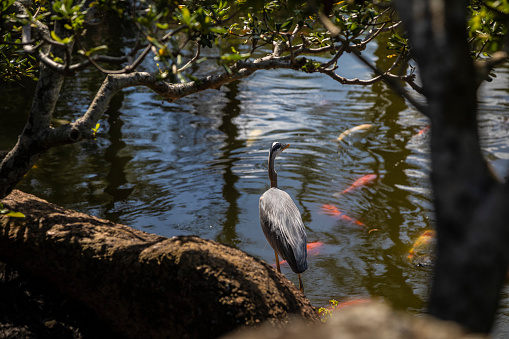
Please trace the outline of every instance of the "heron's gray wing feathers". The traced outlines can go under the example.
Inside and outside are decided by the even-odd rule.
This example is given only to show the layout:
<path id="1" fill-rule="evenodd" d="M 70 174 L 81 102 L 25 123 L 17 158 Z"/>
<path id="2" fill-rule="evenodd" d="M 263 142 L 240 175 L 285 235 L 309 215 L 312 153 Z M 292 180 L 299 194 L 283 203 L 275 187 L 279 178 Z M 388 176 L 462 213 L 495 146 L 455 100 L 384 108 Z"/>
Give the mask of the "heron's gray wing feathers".
<path id="1" fill-rule="evenodd" d="M 264 193 L 260 199 L 259 206 L 260 220 L 263 231 L 269 243 L 276 252 L 287 261 L 294 272 L 299 273 L 304 272 L 307 268 L 307 248 L 306 250 L 307 238 L 304 225 L 299 210 L 289 195 L 285 192 L 277 188 L 271 188 Z"/>

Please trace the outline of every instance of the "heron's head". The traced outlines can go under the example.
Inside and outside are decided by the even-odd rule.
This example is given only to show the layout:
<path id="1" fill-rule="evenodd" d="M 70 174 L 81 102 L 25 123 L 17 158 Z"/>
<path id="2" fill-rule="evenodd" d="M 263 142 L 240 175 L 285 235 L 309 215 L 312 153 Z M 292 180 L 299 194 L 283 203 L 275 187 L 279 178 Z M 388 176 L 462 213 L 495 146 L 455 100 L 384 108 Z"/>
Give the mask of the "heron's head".
<path id="1" fill-rule="evenodd" d="M 281 154 L 283 150 L 284 150 L 290 146 L 290 144 L 285 144 L 277 142 L 273 142 L 273 143 L 270 149 L 270 157 L 276 157 L 280 154 Z"/>

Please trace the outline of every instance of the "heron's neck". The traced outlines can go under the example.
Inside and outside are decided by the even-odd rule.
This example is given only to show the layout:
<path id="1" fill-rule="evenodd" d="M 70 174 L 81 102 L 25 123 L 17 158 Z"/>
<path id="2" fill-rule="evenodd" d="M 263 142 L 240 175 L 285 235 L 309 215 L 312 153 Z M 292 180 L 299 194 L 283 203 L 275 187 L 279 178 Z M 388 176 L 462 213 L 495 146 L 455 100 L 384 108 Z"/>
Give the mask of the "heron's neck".
<path id="1" fill-rule="evenodd" d="M 268 169 L 269 177 L 271 185 L 271 189 L 273 187 L 277 187 L 277 174 L 274 167 L 275 158 L 276 157 L 271 154 L 269 157 L 269 164 Z"/>

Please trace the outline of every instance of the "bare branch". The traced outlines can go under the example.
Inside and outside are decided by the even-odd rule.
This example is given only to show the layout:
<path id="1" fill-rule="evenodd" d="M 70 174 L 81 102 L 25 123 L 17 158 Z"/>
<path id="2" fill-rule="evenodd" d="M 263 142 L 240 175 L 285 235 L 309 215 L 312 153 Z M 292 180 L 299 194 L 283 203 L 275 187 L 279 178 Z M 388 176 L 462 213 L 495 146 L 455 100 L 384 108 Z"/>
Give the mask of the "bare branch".
<path id="1" fill-rule="evenodd" d="M 339 34 L 339 29 L 332 23 L 328 17 L 322 14 L 319 17 L 323 24 L 329 31 L 333 37 L 337 39 L 345 46 L 346 50 L 351 52 L 363 63 L 372 70 L 379 76 L 399 94 L 409 101 L 414 107 L 422 113 L 428 116 L 427 108 L 416 101 L 413 97 L 409 95 L 401 85 L 393 76 L 385 73 L 381 71 L 373 65 L 363 57 L 358 49 L 353 46 L 349 45 L 348 41 L 344 40 Z M 394 76 L 398 79 L 401 77 Z"/>
<path id="2" fill-rule="evenodd" d="M 95 55 L 89 58 L 96 62 L 103 62 L 111 64 L 120 64 L 126 62 L 128 62 L 130 58 L 129 56 L 114 57 L 103 55 Z M 70 74 L 74 74 L 90 66 L 93 63 L 88 59 L 86 60 L 76 64 L 71 65 L 69 68 Z"/>
<path id="3" fill-rule="evenodd" d="M 33 41 L 31 37 L 31 26 L 29 22 L 22 27 L 22 40 L 23 50 L 28 53 L 32 53 L 35 49 L 35 47 L 29 41 Z"/>
<path id="4" fill-rule="evenodd" d="M 396 78 L 392 77 L 392 74 L 386 74 L 381 72 L 378 68 L 373 65 L 368 61 L 360 54 L 354 53 L 358 59 L 371 69 L 377 74 L 379 74 L 386 83 L 393 88 L 396 92 L 402 96 L 407 100 L 418 110 L 425 115 L 428 116 L 428 112 L 427 107 L 419 103 L 411 96 L 405 90 L 401 85 L 395 80 L 400 78 L 396 76 Z M 417 88 L 417 85 L 413 84 L 412 88 Z"/>
<path id="5" fill-rule="evenodd" d="M 361 80 L 357 78 L 352 79 L 348 79 L 344 77 L 340 76 L 330 69 L 324 69 L 320 68 L 319 71 L 321 73 L 327 75 L 333 79 L 334 80 L 342 84 L 355 85 L 370 85 L 381 80 L 381 76 L 380 75 L 374 78 L 366 80 Z"/>
<path id="6" fill-rule="evenodd" d="M 284 44 L 280 41 L 274 41 L 273 44 L 273 54 L 271 54 L 275 57 L 280 57 L 284 50 Z"/>
<path id="7" fill-rule="evenodd" d="M 200 56 L 201 48 L 199 44 L 197 44 L 197 49 L 196 53 L 193 58 L 189 60 L 186 64 L 179 69 L 178 68 L 177 72 L 181 72 L 188 68 L 189 67 L 197 60 L 198 60 L 199 56 Z"/>
<path id="8" fill-rule="evenodd" d="M 328 62 L 321 65 L 322 66 L 320 67 L 325 69 L 335 64 L 336 64 L 337 60 L 342 56 L 345 50 L 345 46 L 343 45 L 342 44 L 339 50 L 338 50 L 332 59 Z"/>
<path id="9" fill-rule="evenodd" d="M 415 79 L 415 75 L 413 74 L 408 75 L 404 76 L 398 76 L 387 72 L 382 75 L 379 75 L 371 79 L 363 80 L 357 78 L 351 79 L 346 78 L 339 75 L 335 73 L 333 69 L 327 69 L 319 68 L 318 71 L 329 76 L 334 80 L 342 84 L 353 85 L 362 85 L 364 86 L 373 84 L 383 79 L 383 77 L 390 78 L 390 79 L 399 80 L 411 83 Z"/>
<path id="10" fill-rule="evenodd" d="M 93 65 L 105 73 L 125 73 L 130 72 L 140 64 L 146 56 L 150 50 L 146 49 L 131 65 L 128 65 L 121 70 L 117 71 L 112 71 L 104 70 L 101 66 L 96 63 L 101 62 L 105 62 L 113 64 L 118 64 L 128 62 L 136 53 L 140 46 L 138 41 L 129 54 L 121 57 L 116 57 L 97 55 L 92 57 L 86 56 L 87 60 L 76 64 L 71 64 L 72 59 L 71 50 L 71 46 L 54 40 L 50 37 L 49 30 L 46 26 L 32 17 L 21 4 L 15 2 L 14 5 L 15 10 L 19 15 L 27 17 L 29 21 L 22 29 L 22 43 L 6 42 L 1 42 L 6 44 L 23 46 L 23 49 L 26 53 L 33 54 L 38 51 L 37 57 L 44 65 L 54 71 L 66 76 L 71 76 L 91 65 Z M 57 62 L 49 56 L 48 51 L 49 46 L 55 46 L 61 48 L 65 53 L 65 63 L 63 64 Z M 34 26 L 42 41 L 39 45 L 34 45 L 38 40 L 32 39 L 32 26 Z M 48 46 L 47 48 L 40 49 L 44 46 Z"/>
<path id="11" fill-rule="evenodd" d="M 385 32 L 393 30 L 399 27 L 402 23 L 402 21 L 399 21 L 394 24 L 390 26 L 386 27 L 382 29 L 382 32 Z"/>
<path id="12" fill-rule="evenodd" d="M 491 57 L 487 59 L 480 61 L 475 61 L 474 64 L 476 76 L 476 82 L 478 88 L 484 80 L 488 77 L 491 70 L 495 67 L 507 61 L 508 57 L 507 52 L 501 51 L 493 53 Z"/>
<path id="13" fill-rule="evenodd" d="M 182 25 L 164 35 L 161 40 L 164 42 L 166 41 L 173 36 L 177 34 L 186 28 L 187 28 L 187 25 Z"/>
<path id="14" fill-rule="evenodd" d="M 90 63 L 101 72 L 107 74 L 119 74 L 126 73 L 132 70 L 131 66 L 129 65 L 120 70 L 107 70 L 103 68 L 91 57 L 85 53 L 85 57 L 86 57 L 89 63 Z M 76 38 L 76 40 L 80 49 L 85 50 L 79 38 Z"/>
<path id="15" fill-rule="evenodd" d="M 68 68 L 64 65 L 57 62 L 50 58 L 48 54 L 45 53 L 41 50 L 39 50 L 39 54 L 38 57 L 41 62 L 46 66 L 54 71 L 67 76 L 73 75 L 73 73 L 69 72 Z"/>
<path id="16" fill-rule="evenodd" d="M 292 64 L 292 65 L 297 66 L 297 63 L 296 62 L 293 47 L 292 49 L 291 39 L 288 39 L 288 47 L 290 51 L 290 56 Z"/>
<path id="17" fill-rule="evenodd" d="M 117 57 L 101 56 L 91 57 L 85 54 L 87 60 L 79 64 L 70 66 L 70 70 L 76 72 L 83 69 L 91 64 L 101 72 L 105 74 L 120 74 L 129 73 L 135 70 L 143 61 L 155 45 L 149 43 L 135 61 L 119 70 L 106 70 L 97 63 L 102 61 L 110 63 L 120 63 L 128 61 L 133 58 L 140 46 L 139 41 L 138 41 L 135 46 L 128 55 L 121 57 Z M 163 43 L 173 36 L 177 34 L 188 26 L 183 25 L 169 32 L 160 39 Z M 81 42 L 77 39 L 81 49 L 85 50 Z M 141 27 L 138 27 L 142 33 L 143 33 Z"/>

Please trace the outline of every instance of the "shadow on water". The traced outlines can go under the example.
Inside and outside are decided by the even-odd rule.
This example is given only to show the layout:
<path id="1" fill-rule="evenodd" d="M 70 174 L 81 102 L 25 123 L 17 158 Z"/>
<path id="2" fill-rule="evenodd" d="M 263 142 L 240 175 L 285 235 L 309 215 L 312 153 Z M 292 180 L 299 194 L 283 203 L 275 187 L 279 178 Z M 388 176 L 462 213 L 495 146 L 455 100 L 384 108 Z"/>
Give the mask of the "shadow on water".
<path id="1" fill-rule="evenodd" d="M 122 127 L 124 123 L 121 117 L 121 108 L 124 98 L 124 93 L 122 91 L 113 97 L 108 108 L 105 113 L 109 127 L 107 137 L 110 143 L 104 152 L 104 159 L 110 163 L 108 172 L 105 179 L 107 185 L 103 191 L 113 197 L 104 207 L 104 214 L 107 219 L 112 220 L 119 220 L 121 213 L 115 209 L 115 205 L 126 202 L 133 190 L 126 176 L 125 166 L 134 158 L 130 154 L 126 155 L 122 152 L 126 148 L 126 144 L 123 140 L 122 135 Z"/>
<path id="2" fill-rule="evenodd" d="M 409 224 L 408 211 L 413 211 L 415 208 L 409 198 L 410 193 L 400 188 L 412 185 L 407 176 L 406 170 L 408 169 L 407 159 L 412 151 L 406 147 L 413 134 L 409 127 L 401 124 L 401 116 L 409 109 L 405 101 L 383 82 L 378 82 L 372 86 L 372 93 L 375 97 L 367 118 L 383 129 L 382 140 L 377 144 L 368 146 L 368 150 L 379 160 L 380 167 L 375 170 L 380 178 L 380 187 L 373 201 L 374 205 L 380 204 L 384 208 L 380 211 L 385 214 L 381 226 L 383 234 L 387 235 L 387 239 L 376 239 L 382 245 L 383 249 L 375 259 L 367 262 L 370 267 L 367 272 L 364 283 L 371 295 L 379 295 L 390 296 L 391 303 L 398 308 L 423 311 L 423 297 L 414 292 L 415 282 L 407 278 L 415 273 L 413 268 L 401 260 L 404 255 L 402 251 L 406 246 L 402 237 L 403 232 L 415 232 L 427 225 Z M 374 54 L 377 58 L 376 66 L 380 69 L 390 68 L 392 60 L 385 58 L 387 51 L 381 43 Z M 428 279 L 427 272 L 421 270 L 423 281 Z M 381 270 L 376 268 L 382 261 L 385 268 Z"/>
<path id="3" fill-rule="evenodd" d="M 221 155 L 218 162 L 223 165 L 222 175 L 224 183 L 222 189 L 222 195 L 227 204 L 224 220 L 221 229 L 216 237 L 216 241 L 237 247 L 240 241 L 236 230 L 239 220 L 239 212 L 238 201 L 240 194 L 235 186 L 239 180 L 238 175 L 234 173 L 233 168 L 238 157 L 235 151 L 241 149 L 245 146 L 244 141 L 238 139 L 239 134 L 238 127 L 233 121 L 241 112 L 240 106 L 241 102 L 237 98 L 238 92 L 238 82 L 234 82 L 226 86 L 228 90 L 225 95 L 227 101 L 222 109 L 222 118 L 221 125 L 217 128 L 225 134 L 226 139 L 220 149 Z"/>
<path id="4" fill-rule="evenodd" d="M 0 96 L 1 100 L 0 121 L 0 150 L 7 150 L 12 148 L 15 144 L 24 127 L 27 120 L 32 102 L 25 98 L 31 98 L 35 90 L 36 83 L 30 80 L 28 81 L 24 81 L 21 85 L 16 83 L 0 83 Z"/>

